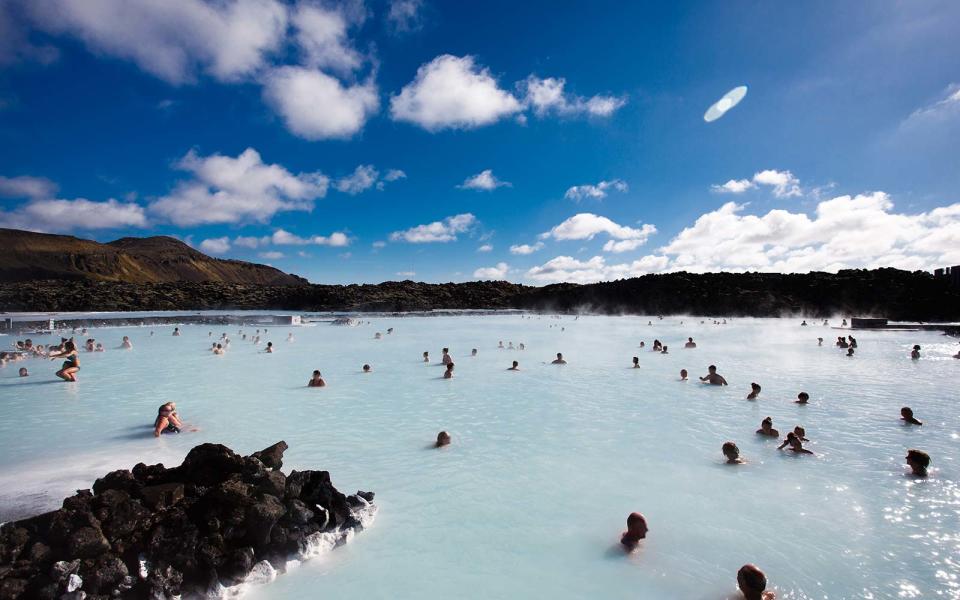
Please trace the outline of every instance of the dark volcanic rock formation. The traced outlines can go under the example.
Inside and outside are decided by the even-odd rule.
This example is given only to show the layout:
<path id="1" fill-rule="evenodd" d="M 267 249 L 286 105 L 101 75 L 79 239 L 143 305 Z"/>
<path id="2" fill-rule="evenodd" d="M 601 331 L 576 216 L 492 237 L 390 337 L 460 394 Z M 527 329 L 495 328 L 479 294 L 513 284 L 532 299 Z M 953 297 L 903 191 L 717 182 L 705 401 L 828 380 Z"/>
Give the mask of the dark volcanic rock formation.
<path id="1" fill-rule="evenodd" d="M 179 467 L 138 464 L 131 470 L 114 471 L 94 482 L 93 491 L 83 490 L 64 500 L 62 509 L 0 527 L 0 600 L 27 598 L 47 599 L 166 598 L 222 593 L 224 588 L 254 577 L 285 570 L 287 560 L 309 554 L 313 548 L 337 546 L 363 527 L 360 519 L 374 515 L 373 492 L 346 496 L 333 487 L 327 471 L 294 471 L 285 476 L 279 469 L 286 443 L 281 442 L 245 458 L 219 444 L 202 444 L 192 449 Z"/>

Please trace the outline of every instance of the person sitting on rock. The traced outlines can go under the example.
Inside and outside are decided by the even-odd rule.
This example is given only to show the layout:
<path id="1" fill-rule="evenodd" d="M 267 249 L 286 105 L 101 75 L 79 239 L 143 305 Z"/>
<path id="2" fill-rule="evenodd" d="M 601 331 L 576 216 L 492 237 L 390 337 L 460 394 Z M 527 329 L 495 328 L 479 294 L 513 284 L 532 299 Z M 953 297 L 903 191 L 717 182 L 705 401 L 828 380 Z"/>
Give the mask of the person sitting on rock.
<path id="1" fill-rule="evenodd" d="M 914 345 L 912 350 L 911 353 L 911 359 L 916 360 L 920 358 L 920 353 L 921 347 L 918 345 Z"/>
<path id="2" fill-rule="evenodd" d="M 556 358 L 556 359 L 551 362 L 551 364 L 558 365 L 563 365 L 567 364 L 567 362 L 563 357 L 562 353 L 557 353 Z"/>
<path id="3" fill-rule="evenodd" d="M 902 407 L 900 412 L 901 416 L 901 420 L 905 422 L 905 424 L 915 425 L 922 426 L 923 423 L 916 419 L 913 412 L 912 408 L 908 407 Z"/>
<path id="4" fill-rule="evenodd" d="M 745 462 L 740 456 L 740 452 L 739 449 L 733 441 L 727 441 L 722 446 L 722 453 L 727 459 L 726 464 L 741 464 Z"/>
<path id="5" fill-rule="evenodd" d="M 751 384 L 751 391 L 746 398 L 748 400 L 752 400 L 756 399 L 759 395 L 761 391 L 761 386 L 755 382 Z"/>
<path id="6" fill-rule="evenodd" d="M 648 532 L 648 526 L 645 518 L 640 512 L 632 512 L 627 519 L 627 530 L 622 534 L 620 542 L 626 550 L 630 551 L 636 548 L 641 540 L 645 538 Z"/>
<path id="7" fill-rule="evenodd" d="M 913 475 L 920 477 L 926 477 L 928 474 L 928 469 L 931 461 L 929 455 L 925 452 L 915 449 L 911 449 L 907 451 L 906 462 L 910 467 Z"/>
<path id="8" fill-rule="evenodd" d="M 158 410 L 158 415 L 155 421 L 154 430 L 154 436 L 158 438 L 161 434 L 168 433 L 180 433 L 180 428 L 182 425 L 179 420 L 175 415 L 175 411 L 167 404 L 163 404 Z"/>
<path id="9" fill-rule="evenodd" d="M 791 451 L 801 454 L 815 454 L 811 451 L 803 448 L 800 438 L 793 432 L 788 432 L 787 437 L 777 449 L 780 450 L 789 445 Z"/>
<path id="10" fill-rule="evenodd" d="M 507 370 L 516 371 L 520 370 L 518 360 L 517 362 L 516 360 L 512 362 L 512 366 L 507 369 Z"/>
<path id="11" fill-rule="evenodd" d="M 688 341 L 685 343 L 684 347 L 685 349 L 689 349 L 696 348 L 697 344 L 694 342 L 692 337 L 688 337 Z"/>
<path id="12" fill-rule="evenodd" d="M 683 381 L 687 381 L 688 379 L 688 371 L 685 369 L 681 369 L 680 374 L 680 380 Z"/>
<path id="13" fill-rule="evenodd" d="M 434 447 L 438 448 L 443 447 L 449 445 L 451 442 L 451 437 L 446 431 L 442 431 L 438 433 Z"/>
<path id="14" fill-rule="evenodd" d="M 763 419 L 761 423 L 761 428 L 756 431 L 757 434 L 769 437 L 774 437 L 778 438 L 779 434 L 778 430 L 774 429 L 772 425 L 773 422 L 771 417 L 768 416 Z"/>
<path id="15" fill-rule="evenodd" d="M 721 375 L 717 374 L 717 367 L 711 364 L 708 368 L 708 373 L 706 376 L 700 377 L 701 382 L 713 385 L 728 385 L 727 381 Z"/>
<path id="16" fill-rule="evenodd" d="M 633 368 L 640 368 L 639 362 L 639 358 L 635 355 L 632 359 Z"/>
<path id="17" fill-rule="evenodd" d="M 766 591 L 767 582 L 765 574 L 757 567 L 752 564 L 746 564 L 738 570 L 737 579 L 737 584 L 743 595 L 745 600 L 775 600 L 775 594 L 771 591 Z"/>
<path id="18" fill-rule="evenodd" d="M 307 387 L 323 387 L 326 385 L 324 380 L 322 378 L 320 370 L 314 370 L 311 378 L 308 382 Z"/>
<path id="19" fill-rule="evenodd" d="M 132 343 L 129 338 L 128 336 L 123 336 L 121 345 L 121 349 L 131 349 L 133 348 Z"/>
<path id="20" fill-rule="evenodd" d="M 444 379 L 450 379 L 453 377 L 454 363 L 450 362 L 446 364 L 446 369 L 443 376 Z"/>
<path id="21" fill-rule="evenodd" d="M 798 394 L 798 398 L 795 402 L 795 403 L 802 404 L 807 404 L 809 400 L 809 394 L 805 392 L 801 392 Z"/>

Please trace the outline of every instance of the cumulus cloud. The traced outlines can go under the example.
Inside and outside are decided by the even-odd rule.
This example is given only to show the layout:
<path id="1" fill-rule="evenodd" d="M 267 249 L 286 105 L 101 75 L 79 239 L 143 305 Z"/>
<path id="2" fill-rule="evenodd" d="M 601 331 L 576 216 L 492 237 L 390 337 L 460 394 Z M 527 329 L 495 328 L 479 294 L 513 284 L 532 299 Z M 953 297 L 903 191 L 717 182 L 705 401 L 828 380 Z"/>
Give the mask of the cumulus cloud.
<path id="1" fill-rule="evenodd" d="M 718 193 L 726 193 L 739 194 L 761 185 L 771 187 L 775 196 L 779 198 L 801 196 L 802 192 L 799 181 L 789 170 L 783 171 L 770 169 L 756 172 L 751 179 L 730 180 L 721 185 L 713 185 L 711 189 Z"/>
<path id="2" fill-rule="evenodd" d="M 224 236 L 219 238 L 210 238 L 202 241 L 199 246 L 202 251 L 212 254 L 224 254 L 230 250 L 231 246 L 229 238 Z"/>
<path id="3" fill-rule="evenodd" d="M 469 129 L 487 125 L 519 112 L 522 108 L 521 103 L 510 93 L 500 88 L 496 79 L 487 69 L 476 64 L 473 56 L 458 57 L 450 55 L 442 55 L 419 67 L 414 80 L 402 88 L 399 94 L 392 97 L 390 103 L 390 113 L 394 120 L 412 123 L 431 131 L 453 128 Z"/>
<path id="4" fill-rule="evenodd" d="M 598 199 L 606 198 L 609 190 L 624 192 L 628 190 L 627 184 L 620 179 L 616 179 L 611 181 L 601 181 L 595 185 L 589 184 L 574 186 L 570 187 L 565 193 L 564 198 L 578 201 L 585 198 Z"/>
<path id="5" fill-rule="evenodd" d="M 337 79 L 318 70 L 299 66 L 285 66 L 273 70 L 265 76 L 263 93 L 264 99 L 284 120 L 288 129 L 293 133 L 308 140 L 315 140 L 336 138 L 343 139 L 350 138 L 361 130 L 368 118 L 377 112 L 379 105 L 377 90 L 372 78 L 365 82 L 346 86 Z"/>
<path id="6" fill-rule="evenodd" d="M 545 283 L 562 282 L 585 283 L 641 276 L 650 273 L 660 271 L 667 267 L 669 261 L 668 257 L 651 255 L 631 262 L 608 265 L 603 256 L 596 256 L 586 261 L 581 261 L 569 256 L 558 256 L 542 265 L 531 268 L 526 273 L 526 278 Z"/>
<path id="7" fill-rule="evenodd" d="M 377 182 L 380 173 L 371 165 L 359 165 L 351 175 L 342 178 L 337 181 L 335 186 L 338 191 L 353 195 L 358 194 L 374 186 Z"/>
<path id="8" fill-rule="evenodd" d="M 0 197 L 41 199 L 42 198 L 50 198 L 57 192 L 57 185 L 48 179 L 40 177 L 24 176 L 8 177 L 0 176 Z"/>
<path id="9" fill-rule="evenodd" d="M 528 255 L 541 250 L 545 245 L 541 242 L 537 242 L 532 245 L 527 244 L 517 245 L 511 245 L 509 249 L 512 254 L 519 255 Z"/>
<path id="10" fill-rule="evenodd" d="M 255 249 L 259 247 L 270 243 L 270 236 L 259 237 L 249 236 L 238 236 L 233 241 L 233 245 L 250 249 Z"/>
<path id="11" fill-rule="evenodd" d="M 173 2 L 114 0 L 32 0 L 24 3 L 30 20 L 39 28 L 54 35 L 67 35 L 79 39 L 94 52 L 132 61 L 145 71 L 174 84 L 192 81 L 200 71 L 223 81 L 232 81 L 252 75 L 264 67 L 268 56 L 280 48 L 286 32 L 288 18 L 286 6 L 277 0 L 239 0 L 235 2 L 207 2 L 203 0 L 180 0 Z"/>
<path id="12" fill-rule="evenodd" d="M 651 234 L 657 233 L 656 227 L 650 224 L 644 224 L 639 228 L 634 228 L 617 224 L 608 218 L 590 213 L 579 213 L 567 219 L 547 232 L 540 235 L 541 240 L 551 238 L 559 241 L 570 240 L 589 240 L 600 234 L 608 234 L 612 239 L 630 243 L 617 245 L 608 243 L 604 247 L 605 251 L 620 252 L 635 248 L 645 243 Z"/>
<path id="13" fill-rule="evenodd" d="M 80 198 L 76 199 L 35 199 L 11 211 L 6 212 L 0 211 L 0 226 L 10 228 L 44 232 L 54 232 L 78 230 L 113 229 L 130 227 L 145 228 L 148 223 L 143 207 L 135 203 L 122 202 L 112 199 L 105 201 L 95 201 Z"/>
<path id="14" fill-rule="evenodd" d="M 490 267 L 479 268 L 474 271 L 473 278 L 496 280 L 504 279 L 509 269 L 508 263 L 503 262 L 499 262 L 496 266 Z"/>
<path id="15" fill-rule="evenodd" d="M 397 276 L 410 278 L 416 276 L 416 272 L 414 271 L 400 271 L 396 272 Z"/>
<path id="16" fill-rule="evenodd" d="M 345 234 L 341 232 L 335 232 L 327 236 L 316 235 L 306 238 L 295 235 L 282 229 L 279 229 L 270 236 L 270 241 L 275 245 L 317 245 L 335 247 L 344 247 L 349 245 L 350 241 L 349 237 Z"/>
<path id="17" fill-rule="evenodd" d="M 341 11 L 306 2 L 302 2 L 294 8 L 291 18 L 291 22 L 295 30 L 295 39 L 300 49 L 305 65 L 312 67 L 331 70 L 342 75 L 347 75 L 362 65 L 364 59 L 353 47 L 348 35 L 349 17 Z"/>
<path id="18" fill-rule="evenodd" d="M 384 181 L 391 182 L 399 180 L 407 177 L 406 173 L 399 169 L 389 169 L 383 177 Z"/>
<path id="19" fill-rule="evenodd" d="M 319 172 L 293 174 L 279 164 L 265 164 L 256 150 L 249 148 L 235 158 L 216 154 L 204 157 L 191 150 L 176 166 L 193 174 L 192 179 L 178 183 L 170 194 L 158 199 L 149 206 L 151 212 L 178 225 L 187 226 L 214 223 L 266 222 L 280 211 L 312 211 L 315 199 L 326 195 L 329 179 Z"/>
<path id="20" fill-rule="evenodd" d="M 499 180 L 493 173 L 491 169 L 486 169 L 477 174 L 467 178 L 462 184 L 456 187 L 463 189 L 468 189 L 486 191 L 491 191 L 499 187 L 510 187 L 511 183 Z"/>
<path id="21" fill-rule="evenodd" d="M 477 218 L 470 212 L 449 217 L 439 221 L 421 225 L 402 231 L 393 232 L 390 236 L 391 241 L 404 241 L 410 243 L 426 243 L 455 241 L 458 234 L 467 232 L 477 224 Z"/>
<path id="22" fill-rule="evenodd" d="M 588 98 L 568 94 L 564 90 L 567 81 L 563 78 L 542 78 L 531 75 L 517 86 L 524 92 L 524 104 L 532 108 L 535 114 L 541 117 L 551 114 L 566 116 L 582 114 L 598 117 L 607 117 L 626 104 L 626 99 L 620 97 L 596 95 Z"/>
<path id="23" fill-rule="evenodd" d="M 493 250 L 493 246 L 489 244 L 484 244 L 479 247 L 478 247 L 476 251 L 479 252 L 489 252 Z"/>
<path id="24" fill-rule="evenodd" d="M 279 251 L 265 251 L 267 252 L 262 252 L 257 255 L 260 257 L 269 260 L 277 260 L 285 257 L 284 253 Z"/>
<path id="25" fill-rule="evenodd" d="M 417 30 L 422 26 L 421 11 L 423 3 L 422 0 L 391 0 L 387 14 L 387 22 L 395 32 L 408 32 Z"/>

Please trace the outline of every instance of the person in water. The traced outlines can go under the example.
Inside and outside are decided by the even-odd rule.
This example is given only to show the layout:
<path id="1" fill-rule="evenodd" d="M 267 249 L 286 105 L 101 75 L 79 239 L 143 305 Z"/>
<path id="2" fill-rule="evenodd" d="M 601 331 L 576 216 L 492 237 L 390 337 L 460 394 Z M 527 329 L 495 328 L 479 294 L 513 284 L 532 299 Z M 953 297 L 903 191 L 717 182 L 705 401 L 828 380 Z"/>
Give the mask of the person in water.
<path id="1" fill-rule="evenodd" d="M 717 374 L 717 367 L 711 364 L 708 368 L 708 373 L 706 376 L 700 377 L 701 382 L 713 385 L 728 385 L 727 381 L 721 375 Z"/>
<path id="2" fill-rule="evenodd" d="M 442 364 L 447 365 L 452 364 L 453 360 L 449 353 L 449 348 L 442 348 Z"/>
<path id="3" fill-rule="evenodd" d="M 567 364 L 567 362 L 563 357 L 562 353 L 557 353 L 556 358 L 556 359 L 551 362 L 552 363 L 550 364 L 561 365 Z"/>
<path id="4" fill-rule="evenodd" d="M 504 346 L 502 340 L 499 342 L 498 348 L 500 349 L 504 349 Z"/>
<path id="5" fill-rule="evenodd" d="M 929 455 L 925 452 L 915 449 L 909 449 L 907 453 L 905 460 L 910 467 L 913 475 L 920 477 L 926 477 L 928 474 L 928 470 L 931 460 Z"/>
<path id="6" fill-rule="evenodd" d="M 158 410 L 158 414 L 154 426 L 154 436 L 159 438 L 161 434 L 168 433 L 180 433 L 180 429 L 182 425 L 173 408 L 168 404 L 164 404 Z"/>
<path id="7" fill-rule="evenodd" d="M 622 534 L 620 542 L 626 550 L 630 551 L 636 548 L 641 540 L 645 538 L 648 532 L 648 526 L 645 518 L 640 512 L 632 512 L 627 519 L 627 530 Z"/>
<path id="8" fill-rule="evenodd" d="M 740 456 L 740 450 L 733 441 L 727 441 L 722 446 L 722 452 L 726 459 L 726 464 L 741 464 L 745 462 Z"/>
<path id="9" fill-rule="evenodd" d="M 213 350 L 213 354 L 218 355 L 223 355 L 225 352 L 222 345 L 218 343 L 214 345 L 216 346 Z"/>
<path id="10" fill-rule="evenodd" d="M 633 368 L 640 368 L 639 362 L 639 358 L 636 356 L 635 355 L 632 359 Z"/>
<path id="11" fill-rule="evenodd" d="M 370 373 L 372 370 L 371 366 L 368 364 L 364 364 L 362 367 L 362 372 L 365 373 Z"/>
<path id="12" fill-rule="evenodd" d="M 905 422 L 906 424 L 922 426 L 924 424 L 916 419 L 913 412 L 912 408 L 908 407 L 902 407 L 900 412 L 901 416 L 901 420 Z"/>
<path id="13" fill-rule="evenodd" d="M 428 363 L 430 362 L 429 357 L 429 353 L 428 351 L 424 351 L 423 354 L 423 361 L 424 363 Z"/>
<path id="14" fill-rule="evenodd" d="M 822 337 L 818 337 L 818 346 L 822 346 L 823 344 L 823 339 Z"/>
<path id="15" fill-rule="evenodd" d="M 802 426 L 798 425 L 794 428 L 793 432 L 799 439 L 800 441 L 805 442 L 810 441 L 805 436 L 805 430 Z"/>
<path id="16" fill-rule="evenodd" d="M 29 376 L 28 369 L 25 367 L 21 367 L 18 373 L 20 378 L 21 377 L 27 377 Z"/>
<path id="17" fill-rule="evenodd" d="M 789 445 L 791 451 L 801 454 L 808 454 L 813 455 L 813 452 L 802 447 L 802 443 L 799 437 L 793 432 L 788 432 L 786 439 L 781 444 L 777 449 L 780 450 Z"/>
<path id="18" fill-rule="evenodd" d="M 265 350 L 266 353 L 273 353 L 274 351 L 273 347 L 272 342 L 268 342 L 266 347 Z"/>
<path id="19" fill-rule="evenodd" d="M 444 379 L 450 379 L 453 377 L 454 363 L 450 362 L 446 364 L 446 370 L 443 376 Z"/>
<path id="20" fill-rule="evenodd" d="M 662 350 L 662 343 L 657 339 L 655 339 L 653 343 L 652 351 L 657 352 Z"/>
<path id="21" fill-rule="evenodd" d="M 435 444 L 435 448 L 440 448 L 449 445 L 451 442 L 451 437 L 446 431 L 442 431 L 438 433 Z"/>
<path id="22" fill-rule="evenodd" d="M 131 342 L 128 336 L 123 336 L 121 346 L 122 349 L 132 349 L 133 347 Z"/>
<path id="23" fill-rule="evenodd" d="M 322 378 L 320 370 L 314 370 L 311 378 L 308 382 L 307 387 L 323 387 L 326 385 L 324 380 Z"/>
<path id="24" fill-rule="evenodd" d="M 778 438 L 779 434 L 778 430 L 774 429 L 772 425 L 773 422 L 771 417 L 768 416 L 763 419 L 761 423 L 761 428 L 756 431 L 757 434 L 769 437 L 773 437 Z"/>
<path id="25" fill-rule="evenodd" d="M 809 394 L 805 392 L 800 392 L 795 403 L 802 404 L 807 404 L 809 400 Z"/>
<path id="26" fill-rule="evenodd" d="M 512 366 L 507 369 L 508 370 L 515 371 L 519 371 L 519 365 L 518 361 L 514 360 L 512 363 Z"/>
<path id="27" fill-rule="evenodd" d="M 853 347 L 849 347 L 846 356 L 849 357 L 853 357 L 855 352 L 855 351 Z"/>
<path id="28" fill-rule="evenodd" d="M 478 350 L 475 348 L 474 347 L 471 351 L 471 357 L 476 357 L 478 354 Z"/>
<path id="29" fill-rule="evenodd" d="M 751 385 L 751 391 L 746 398 L 748 400 L 752 400 L 756 399 L 759 395 L 761 391 L 761 386 L 754 382 Z"/>
<path id="30" fill-rule="evenodd" d="M 681 369 L 680 374 L 680 380 L 683 381 L 687 381 L 688 379 L 688 371 L 685 369 Z"/>
<path id="31" fill-rule="evenodd" d="M 851 335 L 849 336 L 848 336 L 850 347 L 855 348 L 859 347 L 858 346 L 856 339 Z"/>
<path id="32" fill-rule="evenodd" d="M 807 322 L 804 319 L 803 322 L 802 321 L 801 326 L 808 326 Z"/>
<path id="33" fill-rule="evenodd" d="M 752 564 L 746 564 L 739 569 L 737 576 L 737 581 L 738 587 L 743 595 L 745 600 L 775 600 L 775 594 L 771 591 L 766 591 L 767 581 L 765 574 L 756 566 Z"/>
<path id="34" fill-rule="evenodd" d="M 380 332 L 376 332 L 374 338 L 378 340 L 382 338 L 382 334 Z"/>
<path id="35" fill-rule="evenodd" d="M 80 369 L 79 356 L 73 341 L 68 339 L 63 345 L 63 349 L 58 352 L 53 352 L 48 356 L 52 360 L 59 358 L 66 358 L 60 370 L 56 372 L 56 376 L 64 380 L 73 382 L 77 381 L 76 375 Z"/>
<path id="36" fill-rule="evenodd" d="M 918 345 L 914 345 L 912 350 L 911 353 L 911 359 L 916 360 L 920 358 L 920 353 L 921 347 Z"/>
<path id="37" fill-rule="evenodd" d="M 694 342 L 692 337 L 688 337 L 688 341 L 685 343 L 684 347 L 685 349 L 689 349 L 696 348 L 697 344 Z"/>
<path id="38" fill-rule="evenodd" d="M 175 328 L 172 334 L 174 336 L 180 336 L 181 334 L 179 327 L 175 327 Z"/>
<path id="39" fill-rule="evenodd" d="M 518 349 L 522 351 L 525 350 L 525 344 L 521 342 L 518 346 Z"/>
<path id="40" fill-rule="evenodd" d="M 664 345 L 661 348 L 661 354 L 668 354 L 668 346 Z"/>

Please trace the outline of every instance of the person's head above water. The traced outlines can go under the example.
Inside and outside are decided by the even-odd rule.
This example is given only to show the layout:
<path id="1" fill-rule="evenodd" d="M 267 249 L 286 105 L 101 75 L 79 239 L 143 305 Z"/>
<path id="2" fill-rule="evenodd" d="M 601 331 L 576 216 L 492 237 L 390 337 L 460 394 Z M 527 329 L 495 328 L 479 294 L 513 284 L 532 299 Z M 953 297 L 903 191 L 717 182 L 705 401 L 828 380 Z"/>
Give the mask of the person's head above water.
<path id="1" fill-rule="evenodd" d="M 767 581 L 765 574 L 756 566 L 752 564 L 746 564 L 739 569 L 737 576 L 737 583 L 746 600 L 759 600 L 763 598 L 763 593 L 766 589 Z"/>
<path id="2" fill-rule="evenodd" d="M 451 444 L 451 437 L 446 431 L 442 431 L 438 433 L 435 444 L 435 447 L 442 447 Z"/>
<path id="3" fill-rule="evenodd" d="M 30 376 L 26 367 L 21 367 L 18 373 L 20 377 L 25 377 Z"/>
<path id="4" fill-rule="evenodd" d="M 682 380 L 686 380 L 688 377 L 688 371 L 685 369 L 681 369 L 680 374 Z"/>
<path id="5" fill-rule="evenodd" d="M 901 416 L 901 420 L 905 421 L 907 424 L 922 425 L 922 422 L 921 422 L 915 418 L 912 408 L 908 407 L 902 407 L 900 412 Z"/>
<path id="6" fill-rule="evenodd" d="M 471 355 L 474 356 L 475 356 L 478 354 L 478 350 L 475 348 L 474 347 L 471 351 Z"/>
<path id="7" fill-rule="evenodd" d="M 727 459 L 727 463 L 733 464 L 742 462 L 739 449 L 733 441 L 727 441 L 722 446 L 722 453 Z"/>
<path id="8" fill-rule="evenodd" d="M 364 364 L 362 367 L 362 371 L 365 372 L 370 372 L 371 370 L 371 366 L 368 364 Z"/>
<path id="9" fill-rule="evenodd" d="M 927 471 L 931 461 L 930 456 L 925 452 L 915 449 L 911 449 L 907 451 L 906 460 L 914 475 L 923 476 L 927 476 Z"/>
<path id="10" fill-rule="evenodd" d="M 633 356 L 635 357 L 632 357 L 632 362 L 634 366 L 638 366 L 639 364 L 639 359 L 637 356 Z"/>
<path id="11" fill-rule="evenodd" d="M 645 518 L 640 512 L 632 512 L 627 519 L 627 529 L 622 535 L 621 540 L 621 544 L 630 549 L 636 546 L 640 540 L 644 539 L 648 532 L 648 526 Z"/>
<path id="12" fill-rule="evenodd" d="M 796 403 L 806 404 L 809 400 L 809 394 L 805 392 L 800 392 L 798 395 L 798 399 Z"/>
<path id="13" fill-rule="evenodd" d="M 709 365 L 708 368 L 708 372 L 712 374 L 716 373 L 717 369 L 718 368 L 714 365 Z"/>

